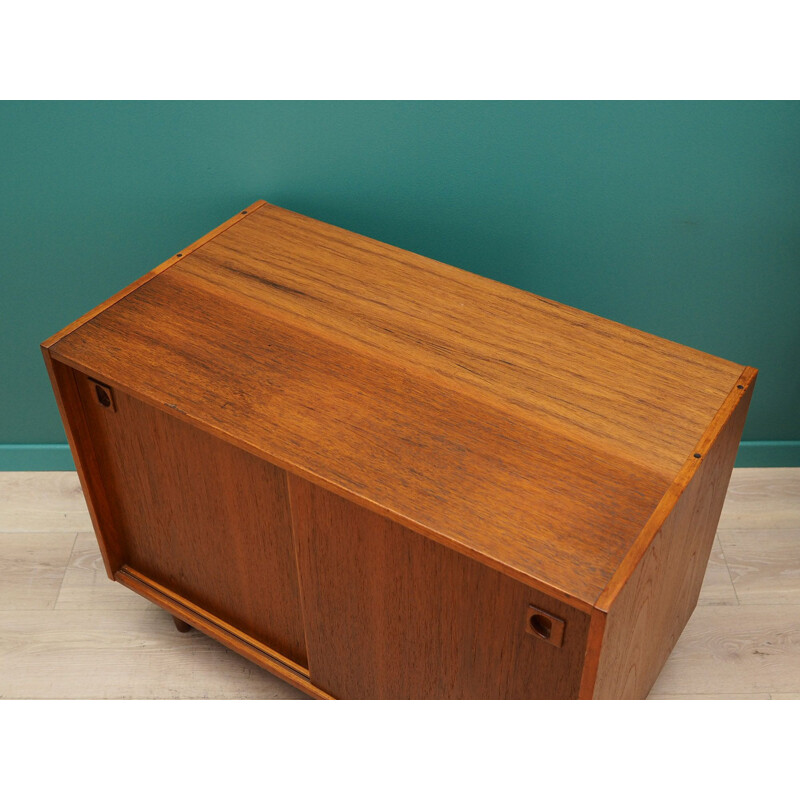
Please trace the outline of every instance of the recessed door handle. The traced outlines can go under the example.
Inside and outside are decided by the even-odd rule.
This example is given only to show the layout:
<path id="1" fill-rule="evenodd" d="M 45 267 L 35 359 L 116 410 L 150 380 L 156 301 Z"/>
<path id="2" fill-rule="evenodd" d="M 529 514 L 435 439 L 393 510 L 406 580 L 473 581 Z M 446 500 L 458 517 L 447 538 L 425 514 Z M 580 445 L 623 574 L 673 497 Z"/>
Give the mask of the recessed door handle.
<path id="1" fill-rule="evenodd" d="M 527 633 L 552 645 L 560 648 L 563 642 L 565 627 L 565 621 L 541 609 L 531 605 L 527 608 L 525 627 Z"/>

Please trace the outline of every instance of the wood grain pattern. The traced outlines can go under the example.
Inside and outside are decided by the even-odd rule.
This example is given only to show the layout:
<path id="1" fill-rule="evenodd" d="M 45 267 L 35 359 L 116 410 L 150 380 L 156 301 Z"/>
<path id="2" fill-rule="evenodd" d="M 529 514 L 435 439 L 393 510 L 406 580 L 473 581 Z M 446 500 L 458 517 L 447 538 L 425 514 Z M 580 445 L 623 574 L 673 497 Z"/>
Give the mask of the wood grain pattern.
<path id="1" fill-rule="evenodd" d="M 113 580 L 114 573 L 122 564 L 122 546 L 116 523 L 106 495 L 102 487 L 101 474 L 96 455 L 91 442 L 91 432 L 87 424 L 73 370 L 53 359 L 50 349 L 42 345 L 42 352 L 72 454 L 91 521 L 98 538 L 98 542 L 108 577 Z"/>
<path id="2" fill-rule="evenodd" d="M 712 449 L 719 452 L 718 440 L 723 437 L 723 432 L 731 430 L 731 418 L 736 417 L 741 423 L 738 428 L 739 438 L 728 447 L 737 448 L 757 376 L 757 370 L 746 367 L 720 407 L 666 492 L 645 524 L 612 578 L 597 601 L 596 608 L 607 612 L 623 587 L 627 586 L 641 559 L 648 553 L 653 541 L 674 510 L 689 485 L 695 483 L 694 491 L 699 494 L 707 490 L 702 487 L 703 479 L 696 477 Z M 724 480 L 726 488 L 729 482 L 733 461 L 723 476 L 713 473 L 714 481 Z M 719 503 L 724 501 L 725 489 Z M 706 476 L 710 470 L 701 470 Z"/>
<path id="3" fill-rule="evenodd" d="M 603 591 L 742 372 L 738 366 L 266 204 L 51 346 L 53 356 L 172 414 L 471 557 L 586 610 Z"/>
<path id="4" fill-rule="evenodd" d="M 230 221 L 42 345 L 109 576 L 313 695 L 344 697 L 644 697 L 696 603 L 757 372 L 263 203 Z M 557 647 L 531 634 L 530 608 L 543 612 L 563 644 Z"/>
<path id="5" fill-rule="evenodd" d="M 98 472 L 120 539 L 121 561 L 303 665 L 306 661 L 303 625 L 284 473 L 269 464 L 212 437 L 121 392 L 115 392 L 116 412 L 96 403 L 92 381 L 76 373 L 75 382 L 98 465 Z"/>
<path id="6" fill-rule="evenodd" d="M 539 425 L 607 450 L 617 446 L 622 456 L 657 471 L 665 465 L 653 452 L 676 467 L 697 439 L 696 417 L 714 410 L 740 371 L 732 364 L 454 268 L 272 206 L 265 206 L 252 218 L 181 265 L 181 276 L 199 278 L 208 290 L 233 293 L 298 320 L 321 335 L 364 348 L 374 359 L 417 368 L 428 380 L 441 381 L 460 394 L 469 393 L 505 411 L 534 415 Z M 686 381 L 692 373 L 703 381 L 686 395 Z M 682 451 L 671 434 L 683 437 L 689 432 Z M 663 414 L 670 421 L 662 431 L 656 418 Z"/>
<path id="7" fill-rule="evenodd" d="M 192 252 L 245 218 L 249 214 L 265 204 L 259 200 L 236 216 L 228 220 L 102 303 L 41 343 L 41 350 L 70 447 L 93 527 L 97 534 L 108 577 L 112 578 L 121 565 L 120 540 L 104 494 L 99 488 L 101 484 L 94 452 L 90 444 L 90 434 L 77 396 L 75 383 L 71 372 L 61 363 L 54 361 L 51 350 L 71 333 L 101 314 Z"/>
<path id="8" fill-rule="evenodd" d="M 221 233 L 242 220 L 243 216 L 253 212 L 265 204 L 264 200 L 259 200 L 235 216 L 229 219 L 202 237 L 162 263 L 97 306 L 66 326 L 43 342 L 41 346 L 46 351 L 54 344 L 88 321 L 92 319 L 129 294 L 197 249 L 210 241 Z"/>
<path id="9" fill-rule="evenodd" d="M 696 606 L 754 385 L 755 374 L 747 374 L 732 413 L 725 419 L 719 434 L 708 447 L 700 446 L 699 466 L 692 470 L 691 479 L 622 587 L 611 595 L 593 697 L 598 698 L 645 698 Z"/>
<path id="10" fill-rule="evenodd" d="M 334 697 L 384 699 L 524 699 L 577 697 L 589 616 L 402 527 L 305 481 L 289 477 L 308 630 L 310 678 Z M 558 648 L 533 637 L 525 630 L 531 604 L 566 621 L 562 647 Z"/>

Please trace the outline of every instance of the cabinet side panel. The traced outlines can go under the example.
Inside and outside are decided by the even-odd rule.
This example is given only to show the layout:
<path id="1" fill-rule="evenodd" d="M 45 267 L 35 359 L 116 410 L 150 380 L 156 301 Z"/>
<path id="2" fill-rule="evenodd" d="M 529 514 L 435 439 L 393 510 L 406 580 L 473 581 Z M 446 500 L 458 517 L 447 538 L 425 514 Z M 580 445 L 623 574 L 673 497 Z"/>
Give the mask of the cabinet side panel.
<path id="1" fill-rule="evenodd" d="M 741 436 L 754 384 L 752 380 L 669 515 L 656 534 L 648 548 L 608 610 L 594 690 L 594 699 L 642 699 L 646 697 L 695 608 L 703 580 Z"/>
<path id="2" fill-rule="evenodd" d="M 100 478 L 100 467 L 87 424 L 74 371 L 53 358 L 47 348 L 41 347 L 77 471 L 108 576 L 112 581 L 116 572 L 124 562 L 123 544 L 115 525 L 115 521 L 104 486 Z"/>
<path id="3" fill-rule="evenodd" d="M 98 464 L 97 472 L 124 552 L 125 564 L 302 666 L 307 666 L 303 625 L 285 472 L 254 456 L 112 387 L 113 407 L 98 403 L 94 382 L 76 371 L 73 376 Z"/>
<path id="4" fill-rule="evenodd" d="M 341 699 L 481 699 L 577 698 L 589 620 L 588 615 L 381 516 L 289 474 L 289 482 L 305 608 L 311 681 L 322 689 Z M 525 631 L 531 605 L 565 622 L 562 647 L 557 647 Z"/>

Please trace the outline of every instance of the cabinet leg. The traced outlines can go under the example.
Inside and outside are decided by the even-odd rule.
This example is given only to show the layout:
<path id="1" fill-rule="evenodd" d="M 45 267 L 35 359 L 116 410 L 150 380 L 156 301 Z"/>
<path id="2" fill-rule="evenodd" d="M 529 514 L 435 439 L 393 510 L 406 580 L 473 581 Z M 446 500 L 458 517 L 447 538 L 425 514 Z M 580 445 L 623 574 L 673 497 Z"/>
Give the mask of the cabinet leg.
<path id="1" fill-rule="evenodd" d="M 191 626 L 184 621 L 178 618 L 173 616 L 172 618 L 176 628 L 180 633 L 185 633 L 191 631 Z"/>

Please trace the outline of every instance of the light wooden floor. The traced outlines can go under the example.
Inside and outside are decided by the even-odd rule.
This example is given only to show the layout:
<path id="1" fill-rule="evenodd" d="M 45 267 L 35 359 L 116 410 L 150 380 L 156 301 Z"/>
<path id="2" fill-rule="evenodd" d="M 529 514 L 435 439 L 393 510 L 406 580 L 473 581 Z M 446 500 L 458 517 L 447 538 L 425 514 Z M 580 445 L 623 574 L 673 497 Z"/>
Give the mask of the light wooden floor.
<path id="1" fill-rule="evenodd" d="M 75 473 L 0 473 L 0 698 L 300 698 L 304 695 L 199 633 L 177 634 L 169 615 L 106 577 Z M 651 699 L 685 698 L 800 699 L 800 469 L 741 469 L 734 472 L 699 604 L 651 693 Z"/>

